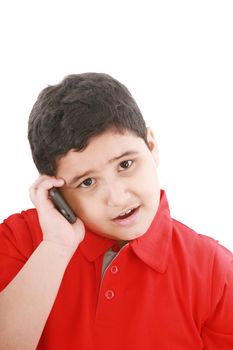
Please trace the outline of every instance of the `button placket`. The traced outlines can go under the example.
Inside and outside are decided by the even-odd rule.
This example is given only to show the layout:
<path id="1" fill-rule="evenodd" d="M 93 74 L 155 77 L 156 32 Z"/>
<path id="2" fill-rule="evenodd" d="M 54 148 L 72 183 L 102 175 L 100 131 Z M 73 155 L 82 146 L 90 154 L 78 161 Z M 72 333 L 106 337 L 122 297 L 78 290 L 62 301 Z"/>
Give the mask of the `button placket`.
<path id="1" fill-rule="evenodd" d="M 115 275 L 117 274 L 119 270 L 117 266 L 115 265 L 111 265 L 113 266 L 109 266 L 109 268 L 107 272 L 109 274 L 111 274 L 109 276 L 113 283 L 115 281 L 113 280 L 112 280 L 110 276 Z M 115 294 L 114 290 L 110 289 L 107 289 L 104 294 L 106 298 L 106 299 L 111 300 L 115 297 Z"/>
<path id="2" fill-rule="evenodd" d="M 112 265 L 114 266 L 111 266 L 110 270 L 112 274 L 117 274 L 119 269 L 118 268 L 116 265 Z"/>
<path id="3" fill-rule="evenodd" d="M 105 296 L 108 300 L 112 300 L 114 298 L 115 294 L 113 290 L 108 290 L 105 292 Z"/>
<path id="4" fill-rule="evenodd" d="M 103 275 L 100 287 L 97 307 L 96 318 L 96 322 L 100 322 L 106 324 L 111 324 L 115 320 L 117 316 L 122 295 L 122 288 L 120 283 L 121 277 L 120 270 L 121 272 L 122 259 L 126 255 L 121 253 L 122 254 L 118 254 L 112 261 L 106 269 Z M 125 246 L 122 250 L 126 250 Z"/>

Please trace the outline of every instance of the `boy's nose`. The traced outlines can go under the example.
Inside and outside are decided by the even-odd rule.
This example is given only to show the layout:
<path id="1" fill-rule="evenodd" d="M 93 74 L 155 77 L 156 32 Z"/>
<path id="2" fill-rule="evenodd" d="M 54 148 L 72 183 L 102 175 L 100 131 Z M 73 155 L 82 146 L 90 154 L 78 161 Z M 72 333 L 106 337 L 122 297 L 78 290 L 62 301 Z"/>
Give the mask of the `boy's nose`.
<path id="1" fill-rule="evenodd" d="M 130 192 L 123 186 L 117 182 L 110 186 L 106 189 L 106 193 L 107 205 L 110 206 L 120 207 L 123 206 L 128 203 L 129 200 L 131 196 L 130 197 Z"/>

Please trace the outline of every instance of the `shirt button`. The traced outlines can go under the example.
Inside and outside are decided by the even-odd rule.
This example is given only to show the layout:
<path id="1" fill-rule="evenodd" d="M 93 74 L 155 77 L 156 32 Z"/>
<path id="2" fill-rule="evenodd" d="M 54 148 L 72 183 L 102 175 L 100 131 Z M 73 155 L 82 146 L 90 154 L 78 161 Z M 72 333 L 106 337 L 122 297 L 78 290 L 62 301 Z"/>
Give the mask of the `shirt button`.
<path id="1" fill-rule="evenodd" d="M 111 270 L 112 274 L 116 274 L 118 271 L 118 267 L 114 265 L 115 266 L 111 266 Z"/>
<path id="2" fill-rule="evenodd" d="M 105 293 L 105 297 L 109 300 L 113 299 L 115 295 L 113 290 L 107 290 Z"/>

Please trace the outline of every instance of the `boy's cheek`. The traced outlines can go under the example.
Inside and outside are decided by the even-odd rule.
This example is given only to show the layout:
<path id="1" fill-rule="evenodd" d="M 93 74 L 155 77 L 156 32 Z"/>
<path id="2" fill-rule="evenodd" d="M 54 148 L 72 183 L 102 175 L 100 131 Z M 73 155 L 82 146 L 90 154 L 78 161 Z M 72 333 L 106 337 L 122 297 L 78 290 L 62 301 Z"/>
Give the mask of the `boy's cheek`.
<path id="1" fill-rule="evenodd" d="M 93 199 L 86 199 L 73 195 L 75 196 L 70 196 L 70 200 L 68 202 L 77 215 L 81 218 L 79 219 L 87 220 L 87 219 L 89 216 L 91 212 L 92 214 L 96 212 L 96 210 L 93 210 L 93 207 L 99 207 L 95 205 Z"/>
<path id="2" fill-rule="evenodd" d="M 60 189 L 60 191 L 63 197 L 71 208 L 77 213 L 77 212 L 81 212 L 82 204 L 82 200 L 79 198 L 78 198 L 77 194 L 74 189 Z"/>

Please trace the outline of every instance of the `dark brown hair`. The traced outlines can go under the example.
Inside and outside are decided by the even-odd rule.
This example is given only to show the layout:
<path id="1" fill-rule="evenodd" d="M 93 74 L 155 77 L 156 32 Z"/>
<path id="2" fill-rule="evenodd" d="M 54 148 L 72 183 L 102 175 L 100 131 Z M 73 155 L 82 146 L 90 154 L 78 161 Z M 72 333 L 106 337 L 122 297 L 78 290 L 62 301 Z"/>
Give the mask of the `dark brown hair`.
<path id="1" fill-rule="evenodd" d="M 140 137 L 147 143 L 146 136 L 146 126 L 142 115 L 135 101 L 126 87 L 118 81 L 107 74 L 97 73 L 84 73 L 82 74 L 70 75 L 64 78 L 59 84 L 46 87 L 40 94 L 31 111 L 28 126 L 28 137 L 34 161 L 38 170 L 41 174 L 56 175 L 56 161 L 70 150 L 74 149 L 78 151 L 84 150 L 92 137 L 99 135 L 108 130 L 113 129 L 121 133 L 125 131 L 129 131 Z"/>

